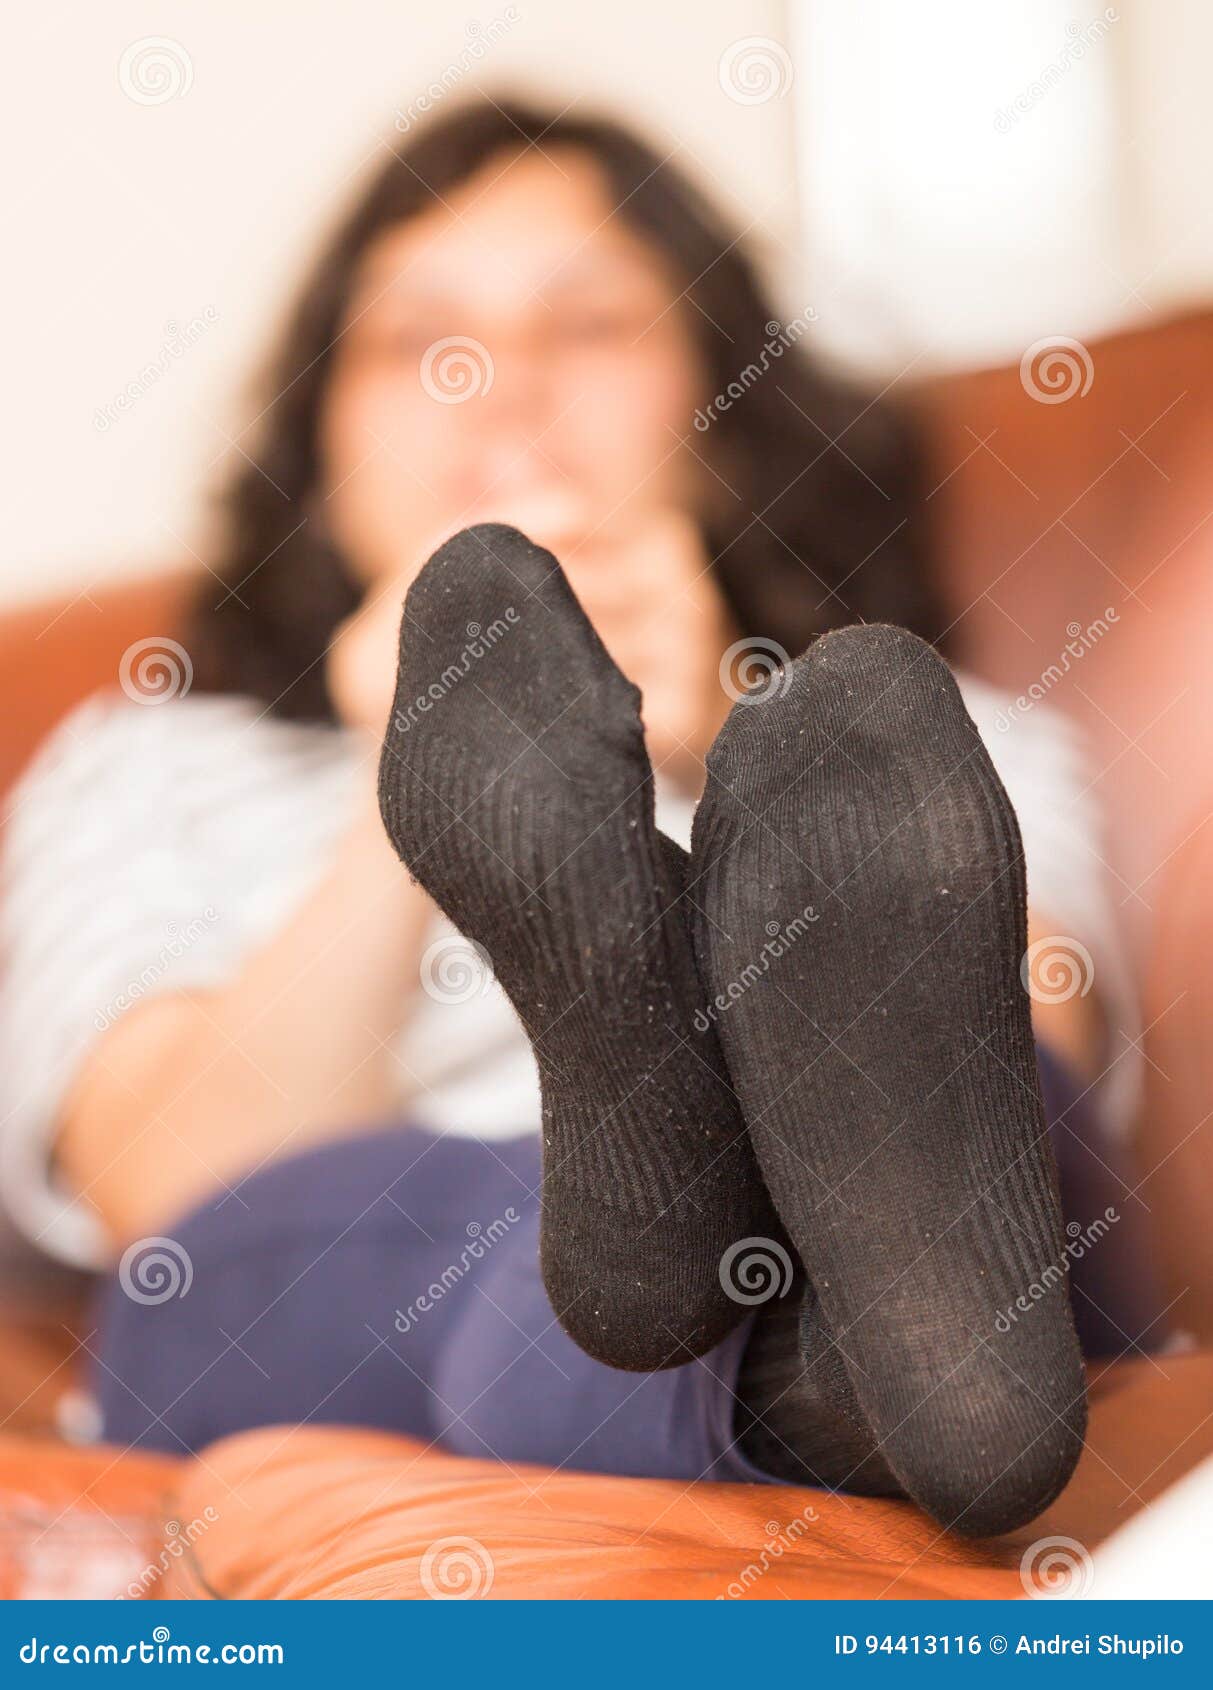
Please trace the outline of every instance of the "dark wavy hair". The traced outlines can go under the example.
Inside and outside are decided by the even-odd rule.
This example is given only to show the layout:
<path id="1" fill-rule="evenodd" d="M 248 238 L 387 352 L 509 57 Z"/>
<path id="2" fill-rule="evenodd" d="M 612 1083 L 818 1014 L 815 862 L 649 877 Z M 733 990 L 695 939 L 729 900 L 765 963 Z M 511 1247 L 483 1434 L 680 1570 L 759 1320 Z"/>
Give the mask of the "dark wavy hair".
<path id="1" fill-rule="evenodd" d="M 339 225 L 307 279 L 268 368 L 259 444 L 236 467 L 222 499 L 221 590 L 206 576 L 195 594 L 187 629 L 197 689 L 250 694 L 281 717 L 330 722 L 324 658 L 334 627 L 358 605 L 361 589 L 315 514 L 321 503 L 319 425 L 351 288 L 366 250 L 384 231 L 435 205 L 495 155 L 530 147 L 576 148 L 597 162 L 618 215 L 661 253 L 687 306 L 706 377 L 699 422 L 686 419 L 696 449 L 716 473 L 711 505 L 700 516 L 712 567 L 742 637 L 773 642 L 796 655 L 820 632 L 857 620 L 898 622 L 930 639 L 941 635 L 943 620 L 913 514 L 920 503 L 917 455 L 909 420 L 885 400 L 877 401 L 817 367 L 780 324 L 754 269 L 729 229 L 678 169 L 617 122 L 598 117 L 550 114 L 521 103 L 482 101 L 429 120 L 383 166 Z"/>

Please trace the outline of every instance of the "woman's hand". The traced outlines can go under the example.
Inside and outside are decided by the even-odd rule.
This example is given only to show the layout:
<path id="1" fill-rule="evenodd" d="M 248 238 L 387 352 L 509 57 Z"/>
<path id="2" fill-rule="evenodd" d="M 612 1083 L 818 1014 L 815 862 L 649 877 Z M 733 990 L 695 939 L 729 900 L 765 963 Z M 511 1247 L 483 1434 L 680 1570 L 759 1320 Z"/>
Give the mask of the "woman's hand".
<path id="1" fill-rule="evenodd" d="M 564 487 L 513 495 L 467 508 L 441 527 L 414 535 L 406 564 L 369 582 L 360 606 L 333 631 L 327 655 L 327 688 L 336 713 L 345 725 L 364 730 L 378 743 L 384 738 L 395 694 L 404 603 L 408 589 L 429 558 L 452 535 L 481 521 L 507 521 L 560 557 L 588 525 L 583 500 Z"/>
<path id="2" fill-rule="evenodd" d="M 619 668 L 643 693 L 643 716 L 652 764 L 690 793 L 699 793 L 704 758 L 733 701 L 720 675 L 720 661 L 734 633 L 697 524 L 678 511 L 655 512 L 620 533 L 591 534 L 559 554 L 573 589 Z"/>
<path id="3" fill-rule="evenodd" d="M 734 633 L 696 524 L 680 511 L 658 511 L 594 529 L 572 500 L 521 503 L 498 514 L 557 555 L 577 596 L 614 660 L 643 694 L 643 715 L 651 761 L 687 792 L 699 792 L 703 759 L 732 702 L 718 667 Z M 328 655 L 328 688 L 341 721 L 382 739 L 394 697 L 403 600 L 417 568 L 371 586 L 362 605 L 334 631 Z"/>
<path id="4" fill-rule="evenodd" d="M 380 742 L 384 736 L 394 697 L 403 602 L 411 577 L 404 576 L 373 585 L 359 608 L 337 627 L 330 641 L 327 657 L 327 686 L 336 714 L 345 725 L 364 731 Z"/>

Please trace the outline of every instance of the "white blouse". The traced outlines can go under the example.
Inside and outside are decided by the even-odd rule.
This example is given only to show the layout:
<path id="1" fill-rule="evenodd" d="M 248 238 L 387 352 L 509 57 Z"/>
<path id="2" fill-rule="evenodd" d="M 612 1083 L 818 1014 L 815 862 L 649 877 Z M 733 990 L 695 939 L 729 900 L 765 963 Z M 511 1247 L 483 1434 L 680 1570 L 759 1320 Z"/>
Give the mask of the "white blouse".
<path id="1" fill-rule="evenodd" d="M 100 1265 L 105 1255 L 95 1216 L 56 1181 L 52 1155 L 56 1127 L 68 1090 L 102 1033 L 132 1005 L 155 994 L 220 988 L 284 924 L 325 871 L 352 816 L 357 775 L 355 742 L 341 729 L 283 723 L 246 698 L 191 696 L 155 704 L 104 694 L 81 705 L 54 733 L 14 794 L 0 865 L 0 1199 L 22 1231 L 49 1254 L 80 1265 Z M 418 991 L 405 1007 L 398 1049 L 402 1115 L 433 1132 L 498 1138 L 540 1126 L 536 1065 L 511 1007 L 472 949 L 446 922 L 436 918 L 426 949 Z M 1042 705 L 1015 715 L 987 685 L 962 677 L 963 694 L 1020 817 L 1032 904 L 1095 957 L 1103 1001 L 1129 1041 L 1132 1016 L 1105 891 L 1094 816 L 1072 728 Z M 658 825 L 687 845 L 694 806 L 658 786 Z M 1130 1088 L 1120 1083 L 1110 1115 L 1124 1120 Z M 1129 1082 L 1131 1051 L 1111 1072 Z"/>

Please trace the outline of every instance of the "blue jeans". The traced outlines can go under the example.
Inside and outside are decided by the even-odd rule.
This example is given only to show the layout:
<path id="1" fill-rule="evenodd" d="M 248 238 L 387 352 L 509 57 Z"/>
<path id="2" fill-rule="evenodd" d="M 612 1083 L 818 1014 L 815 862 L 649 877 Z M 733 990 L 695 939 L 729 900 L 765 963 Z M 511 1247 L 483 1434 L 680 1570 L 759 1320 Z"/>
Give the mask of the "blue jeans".
<path id="1" fill-rule="evenodd" d="M 396 1430 L 467 1455 L 637 1476 L 763 1480 L 733 1445 L 733 1393 L 749 1323 L 702 1360 L 655 1375 L 621 1373 L 585 1356 L 558 1327 L 538 1269 L 539 1145 L 535 1135 L 492 1144 L 393 1126 L 270 1164 L 229 1195 L 193 1209 L 162 1242 L 159 1275 L 151 1243 L 105 1286 L 100 1305 L 101 1346 L 93 1380 L 109 1440 L 180 1452 L 258 1425 L 306 1421 Z M 1071 1291 L 1079 1330 L 1089 1355 L 1129 1350 L 1159 1308 L 1131 1233 L 1134 1208 L 1104 1146 L 1089 1150 L 1084 1106 L 1066 1072 L 1044 1055 L 1041 1078 L 1059 1159 L 1066 1217 L 1084 1229 L 1111 1205 L 1121 1218 L 1070 1267 Z"/>

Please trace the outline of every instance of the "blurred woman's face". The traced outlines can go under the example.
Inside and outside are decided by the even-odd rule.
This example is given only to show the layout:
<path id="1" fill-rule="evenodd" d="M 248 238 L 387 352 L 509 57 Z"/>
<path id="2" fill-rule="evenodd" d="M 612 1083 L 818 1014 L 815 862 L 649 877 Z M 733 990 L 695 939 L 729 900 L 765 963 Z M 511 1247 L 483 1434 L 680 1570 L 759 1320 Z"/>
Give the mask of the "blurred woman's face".
<path id="1" fill-rule="evenodd" d="M 703 382 L 683 304 L 660 256 L 616 214 L 594 161 L 574 150 L 498 156 L 431 210 L 384 234 L 367 253 L 335 354 L 335 369 L 322 430 L 327 522 L 336 541 L 366 584 L 412 574 L 444 536 L 477 520 L 510 520 L 567 556 L 589 535 L 595 545 L 633 530 L 655 512 L 693 512 L 705 472 L 681 441 L 687 437 Z"/>

